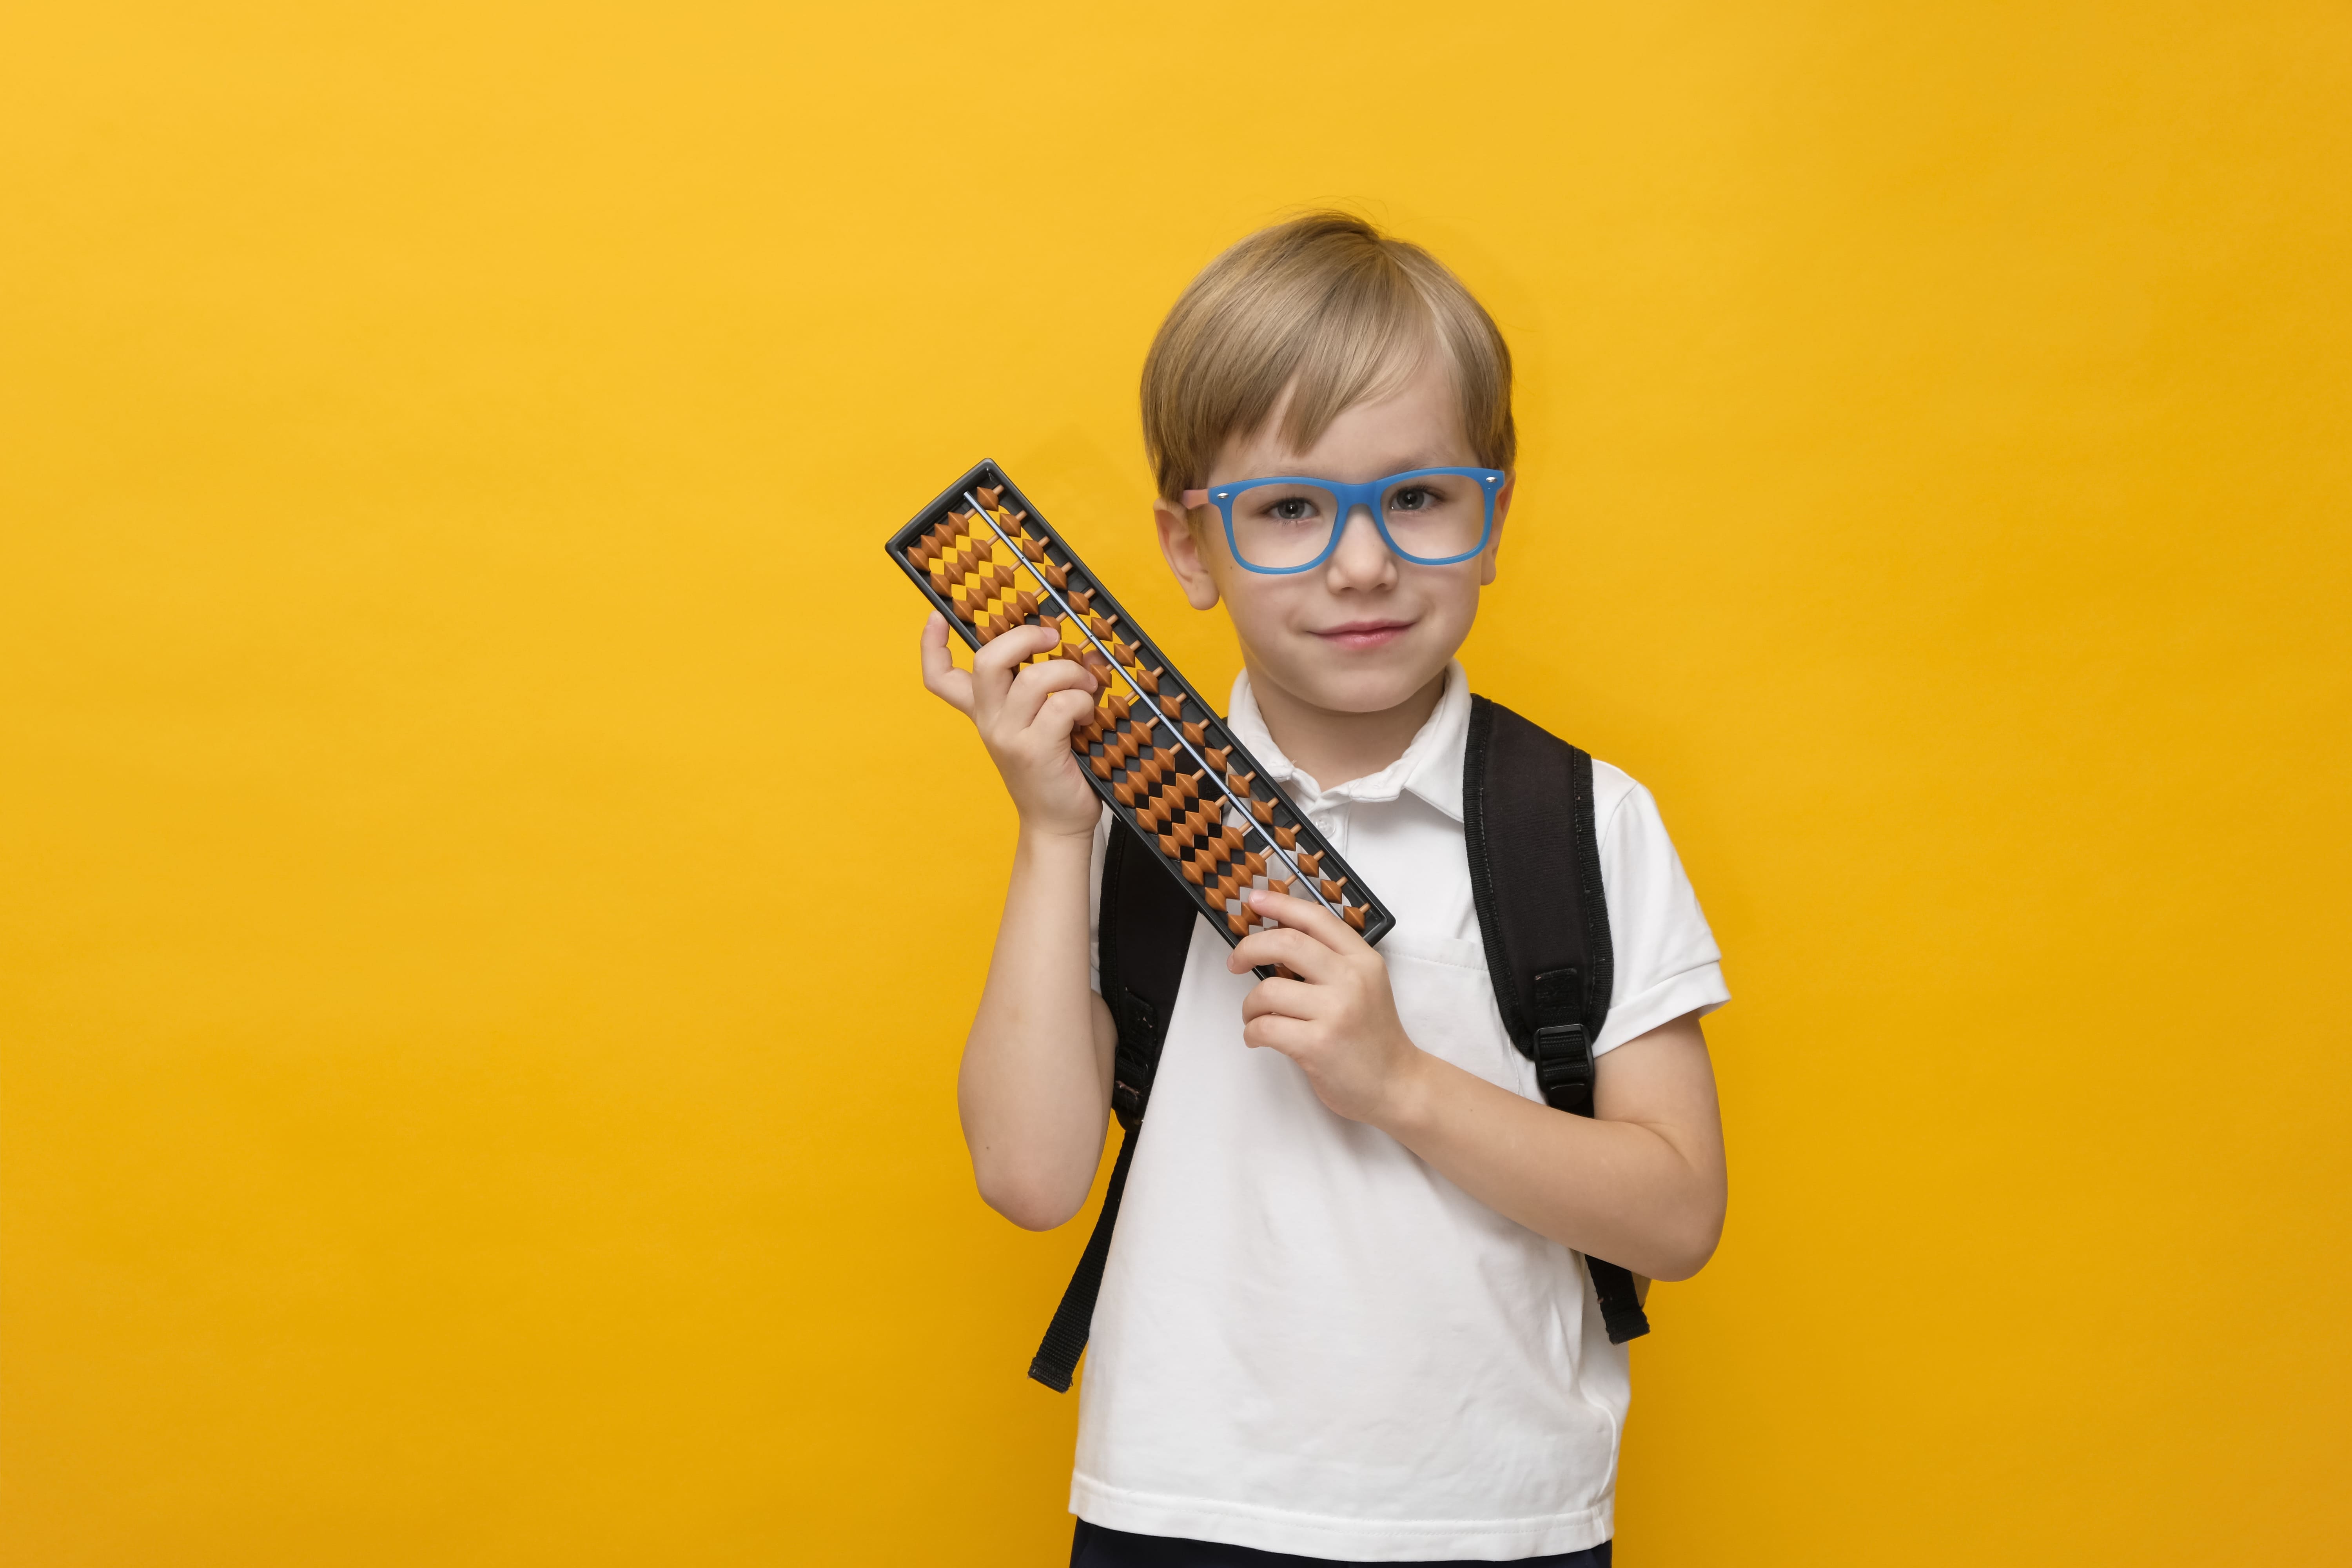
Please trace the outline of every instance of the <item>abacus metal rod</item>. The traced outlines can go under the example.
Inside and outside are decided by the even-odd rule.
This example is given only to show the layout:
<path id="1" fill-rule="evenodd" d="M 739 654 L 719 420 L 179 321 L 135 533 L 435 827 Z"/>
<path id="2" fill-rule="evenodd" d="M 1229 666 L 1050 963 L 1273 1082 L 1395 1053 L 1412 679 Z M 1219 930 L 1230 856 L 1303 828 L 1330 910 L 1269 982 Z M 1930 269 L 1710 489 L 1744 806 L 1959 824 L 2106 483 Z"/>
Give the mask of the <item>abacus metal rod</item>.
<path id="1" fill-rule="evenodd" d="M 1154 711 L 1154 728 L 1164 721 L 1171 736 L 1214 783 L 1222 795 L 1235 806 L 1245 831 L 1242 845 L 1245 847 L 1253 835 L 1263 839 L 1265 846 L 1329 912 L 1341 912 L 1321 891 L 1317 879 L 1308 877 L 1255 817 L 1246 802 L 1238 797 L 1219 773 L 1181 732 L 1180 721 Z M 1153 706 L 1148 697 L 1121 668 L 1118 660 L 1058 590 L 1055 588 L 996 521 L 990 510 L 969 490 L 963 496 L 1013 555 L 1016 564 L 1025 567 L 1063 613 L 1085 635 L 1146 707 Z"/>

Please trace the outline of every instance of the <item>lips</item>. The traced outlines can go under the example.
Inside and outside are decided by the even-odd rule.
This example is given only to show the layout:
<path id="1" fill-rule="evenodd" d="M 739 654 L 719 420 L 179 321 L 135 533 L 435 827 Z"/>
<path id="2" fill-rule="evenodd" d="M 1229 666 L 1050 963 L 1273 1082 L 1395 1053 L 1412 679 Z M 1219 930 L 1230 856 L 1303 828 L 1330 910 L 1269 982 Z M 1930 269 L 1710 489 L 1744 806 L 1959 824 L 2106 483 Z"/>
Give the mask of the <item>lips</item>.
<path id="1" fill-rule="evenodd" d="M 1319 630 L 1315 635 L 1334 645 L 1354 650 L 1376 648 L 1396 640 L 1411 628 L 1412 623 L 1391 620 L 1361 620 Z"/>

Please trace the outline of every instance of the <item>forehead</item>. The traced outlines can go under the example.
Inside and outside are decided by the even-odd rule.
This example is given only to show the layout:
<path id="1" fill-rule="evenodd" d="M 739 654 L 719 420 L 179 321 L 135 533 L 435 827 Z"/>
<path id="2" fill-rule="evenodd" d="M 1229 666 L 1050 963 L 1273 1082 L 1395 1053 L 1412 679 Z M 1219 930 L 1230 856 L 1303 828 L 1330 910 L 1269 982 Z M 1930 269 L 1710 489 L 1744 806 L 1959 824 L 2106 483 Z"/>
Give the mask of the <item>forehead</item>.
<path id="1" fill-rule="evenodd" d="M 1298 383 L 1286 387 L 1267 416 L 1255 429 L 1235 434 L 1225 441 L 1210 475 L 1210 483 L 1281 473 L 1359 481 L 1412 468 L 1474 464 L 1475 458 L 1465 426 L 1456 377 L 1447 354 L 1428 352 L 1376 382 L 1367 395 L 1343 407 L 1302 444 L 1288 416 Z"/>

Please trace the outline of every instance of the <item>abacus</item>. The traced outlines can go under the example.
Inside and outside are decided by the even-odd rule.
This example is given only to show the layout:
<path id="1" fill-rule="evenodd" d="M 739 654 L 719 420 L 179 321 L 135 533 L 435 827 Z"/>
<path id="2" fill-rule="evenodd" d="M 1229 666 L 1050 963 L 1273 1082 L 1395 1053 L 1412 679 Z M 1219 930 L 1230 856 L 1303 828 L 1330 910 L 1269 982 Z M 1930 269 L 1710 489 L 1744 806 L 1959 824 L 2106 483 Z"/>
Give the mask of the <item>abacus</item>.
<path id="1" fill-rule="evenodd" d="M 1055 626 L 1063 642 L 1034 660 L 1073 658 L 1097 678 L 1097 704 L 1070 737 L 1086 777 L 1120 821 L 1155 849 L 1229 945 L 1262 923 L 1240 896 L 1253 887 L 1301 895 L 1318 902 L 1372 943 L 1386 934 L 1394 920 L 1158 648 L 997 466 L 985 460 L 965 473 L 890 538 L 885 549 L 973 649 L 1020 626 Z"/>

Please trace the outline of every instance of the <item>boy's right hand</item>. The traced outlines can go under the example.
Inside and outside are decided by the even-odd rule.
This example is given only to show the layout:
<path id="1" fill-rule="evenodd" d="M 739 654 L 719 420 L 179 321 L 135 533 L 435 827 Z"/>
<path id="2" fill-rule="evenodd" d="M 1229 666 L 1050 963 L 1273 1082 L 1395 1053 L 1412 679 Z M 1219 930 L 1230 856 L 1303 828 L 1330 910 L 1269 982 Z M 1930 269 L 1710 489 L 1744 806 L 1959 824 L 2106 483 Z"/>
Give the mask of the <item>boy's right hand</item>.
<path id="1" fill-rule="evenodd" d="M 972 721 L 1016 807 L 1024 831 L 1091 837 L 1102 810 L 1097 795 L 1082 775 L 1069 743 L 1072 731 L 1094 710 L 1098 685 L 1090 672 L 1074 659 L 1055 658 L 1035 666 L 1023 662 L 1060 646 L 1059 631 L 1048 626 L 1023 626 L 1003 633 L 981 647 L 969 674 L 954 667 L 949 649 L 950 631 L 944 616 L 934 611 L 920 634 L 921 663 L 925 688 Z"/>

